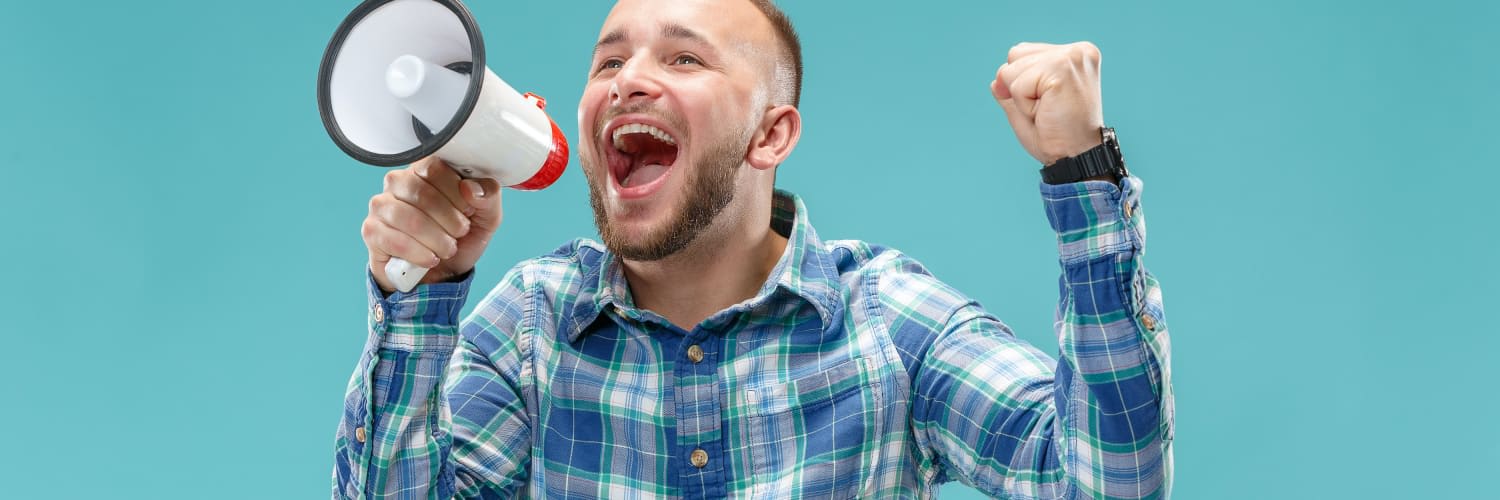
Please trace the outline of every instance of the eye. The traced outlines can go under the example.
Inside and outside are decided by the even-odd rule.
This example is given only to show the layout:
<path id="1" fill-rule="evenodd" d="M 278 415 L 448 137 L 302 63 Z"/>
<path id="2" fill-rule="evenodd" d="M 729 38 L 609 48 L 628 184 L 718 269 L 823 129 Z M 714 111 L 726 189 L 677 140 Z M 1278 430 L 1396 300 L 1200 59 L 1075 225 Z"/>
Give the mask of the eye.
<path id="1" fill-rule="evenodd" d="M 689 55 L 678 55 L 674 61 L 674 64 L 680 65 L 685 64 L 702 65 L 701 61 L 699 61 L 696 57 Z"/>
<path id="2" fill-rule="evenodd" d="M 610 69 L 618 69 L 624 66 L 622 60 L 614 58 L 603 61 L 596 69 L 600 71 Z"/>

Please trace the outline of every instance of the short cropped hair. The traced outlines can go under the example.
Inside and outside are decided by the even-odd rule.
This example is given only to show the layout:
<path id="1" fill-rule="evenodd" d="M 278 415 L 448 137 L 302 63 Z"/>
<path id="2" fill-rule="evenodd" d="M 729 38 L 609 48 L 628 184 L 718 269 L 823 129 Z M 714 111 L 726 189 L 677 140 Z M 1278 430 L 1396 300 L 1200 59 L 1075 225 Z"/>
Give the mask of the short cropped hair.
<path id="1" fill-rule="evenodd" d="M 776 6 L 773 0 L 750 0 L 766 16 L 773 28 L 780 46 L 776 57 L 772 85 L 772 100 L 775 105 L 788 104 L 799 107 L 803 75 L 803 64 L 800 40 L 790 20 L 781 9 Z"/>

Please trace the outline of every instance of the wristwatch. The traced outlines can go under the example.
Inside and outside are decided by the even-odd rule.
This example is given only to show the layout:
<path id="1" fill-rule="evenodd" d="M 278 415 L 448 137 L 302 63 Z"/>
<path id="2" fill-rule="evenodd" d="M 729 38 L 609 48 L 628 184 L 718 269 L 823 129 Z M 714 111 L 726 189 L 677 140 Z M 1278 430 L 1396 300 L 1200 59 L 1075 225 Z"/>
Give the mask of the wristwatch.
<path id="1" fill-rule="evenodd" d="M 1040 170 L 1043 181 L 1048 184 L 1064 184 L 1077 182 L 1094 177 L 1109 176 L 1117 183 L 1129 174 L 1113 128 L 1101 127 L 1102 144 L 1078 155 L 1062 159 Z"/>

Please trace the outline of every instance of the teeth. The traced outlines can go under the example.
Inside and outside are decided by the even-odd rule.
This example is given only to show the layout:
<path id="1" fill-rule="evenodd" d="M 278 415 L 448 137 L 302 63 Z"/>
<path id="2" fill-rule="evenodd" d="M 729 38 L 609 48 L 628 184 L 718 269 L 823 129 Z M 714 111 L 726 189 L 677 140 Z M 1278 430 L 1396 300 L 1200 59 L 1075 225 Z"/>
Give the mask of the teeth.
<path id="1" fill-rule="evenodd" d="M 669 145 L 676 145 L 675 140 L 662 130 L 650 125 L 639 123 L 631 123 L 619 127 L 615 129 L 612 135 L 612 140 L 615 147 L 623 150 L 624 145 L 622 137 L 626 135 L 636 133 L 645 133 L 649 134 L 658 140 Z"/>

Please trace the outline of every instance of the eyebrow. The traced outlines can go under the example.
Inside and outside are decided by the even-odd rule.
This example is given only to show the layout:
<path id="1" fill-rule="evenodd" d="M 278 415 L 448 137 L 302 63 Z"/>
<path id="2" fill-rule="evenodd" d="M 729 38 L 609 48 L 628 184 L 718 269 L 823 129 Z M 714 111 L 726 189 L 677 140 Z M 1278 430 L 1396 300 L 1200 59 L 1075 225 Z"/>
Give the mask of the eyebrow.
<path id="1" fill-rule="evenodd" d="M 627 37 L 623 31 L 617 29 L 609 33 L 598 41 L 595 45 L 593 51 L 594 55 L 597 55 L 603 47 L 627 41 Z"/>
<path id="2" fill-rule="evenodd" d="M 682 25 L 674 23 L 669 23 L 662 26 L 662 36 L 666 38 L 682 39 L 708 45 L 712 45 L 702 35 Z M 604 47 L 628 41 L 628 37 L 624 31 L 617 29 L 608 33 L 595 44 L 593 52 L 596 56 Z"/>
<path id="3" fill-rule="evenodd" d="M 668 23 L 662 27 L 662 35 L 667 38 L 672 38 L 681 39 L 701 43 L 707 45 L 707 40 L 696 32 L 682 25 L 673 23 Z"/>

